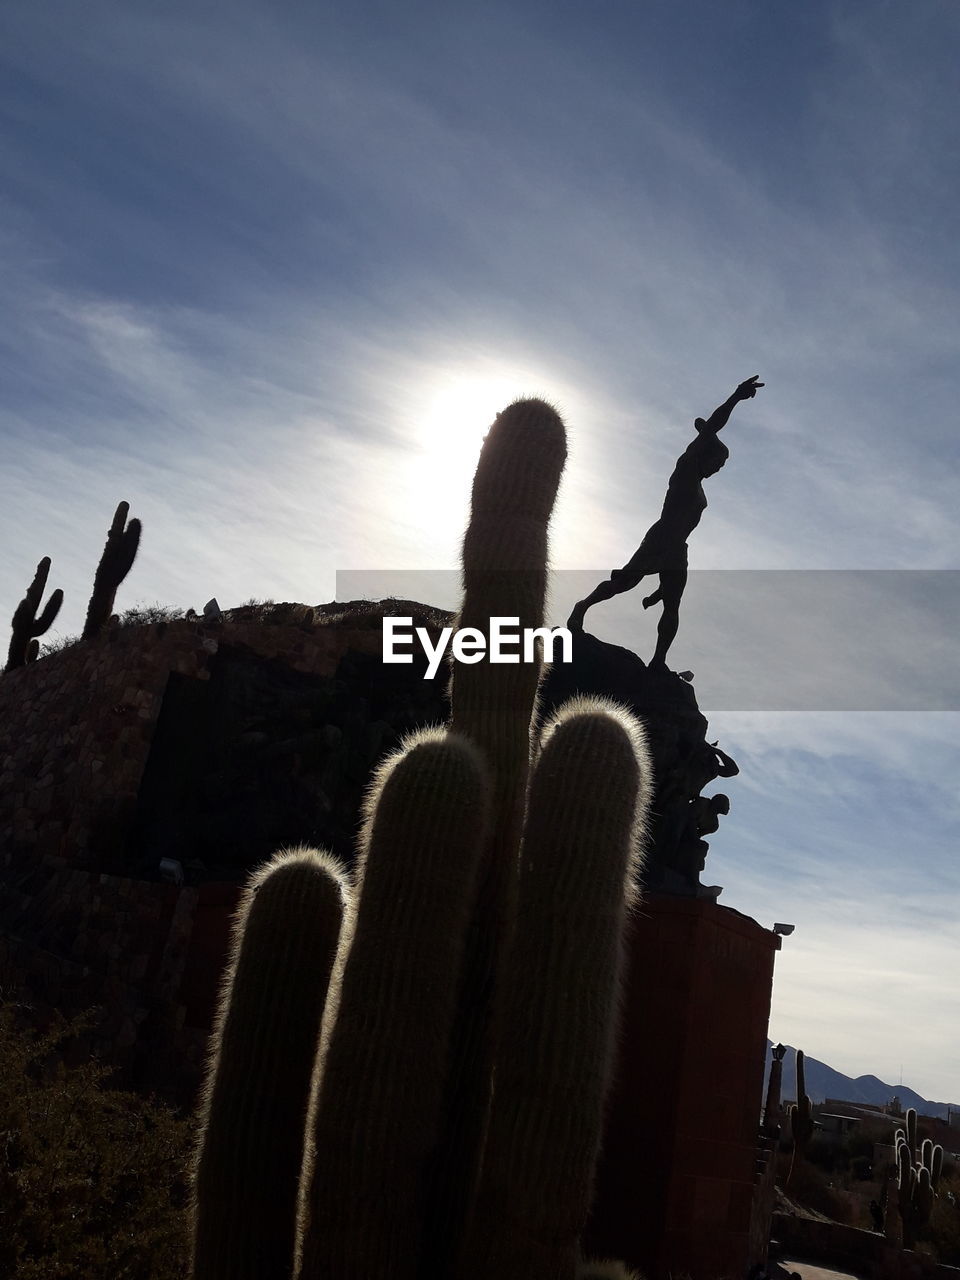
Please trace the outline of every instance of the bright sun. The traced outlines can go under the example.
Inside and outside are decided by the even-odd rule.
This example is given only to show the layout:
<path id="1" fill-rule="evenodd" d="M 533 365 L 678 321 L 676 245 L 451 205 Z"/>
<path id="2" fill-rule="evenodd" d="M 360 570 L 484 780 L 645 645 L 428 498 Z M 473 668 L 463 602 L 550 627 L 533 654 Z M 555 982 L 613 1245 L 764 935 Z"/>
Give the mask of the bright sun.
<path id="1" fill-rule="evenodd" d="M 516 378 L 505 375 L 473 375 L 452 372 L 438 375 L 426 394 L 422 412 L 417 414 L 415 426 L 417 443 L 432 462 L 431 471 L 435 474 L 472 476 L 486 432 L 500 410 L 524 393 Z"/>
<path id="2" fill-rule="evenodd" d="M 416 378 L 406 381 L 396 421 L 406 445 L 392 454 L 390 473 L 391 504 L 405 513 L 405 522 L 426 554 L 435 561 L 442 558 L 452 565 L 459 557 L 458 548 L 469 510 L 470 490 L 485 435 L 498 413 L 519 398 L 541 395 L 553 402 L 562 389 L 558 379 L 524 361 L 479 355 L 469 363 L 458 362 L 423 364 Z"/>

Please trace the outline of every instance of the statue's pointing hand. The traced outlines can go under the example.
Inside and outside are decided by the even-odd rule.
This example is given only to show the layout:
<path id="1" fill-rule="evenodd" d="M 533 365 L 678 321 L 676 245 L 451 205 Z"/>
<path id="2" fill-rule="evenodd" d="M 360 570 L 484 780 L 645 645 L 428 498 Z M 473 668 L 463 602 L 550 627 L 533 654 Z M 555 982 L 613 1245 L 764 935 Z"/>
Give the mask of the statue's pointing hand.
<path id="1" fill-rule="evenodd" d="M 745 400 L 754 397 L 757 390 L 765 385 L 764 383 L 759 381 L 759 375 L 753 375 L 752 377 L 740 383 L 736 389 L 735 396 L 737 400 Z"/>

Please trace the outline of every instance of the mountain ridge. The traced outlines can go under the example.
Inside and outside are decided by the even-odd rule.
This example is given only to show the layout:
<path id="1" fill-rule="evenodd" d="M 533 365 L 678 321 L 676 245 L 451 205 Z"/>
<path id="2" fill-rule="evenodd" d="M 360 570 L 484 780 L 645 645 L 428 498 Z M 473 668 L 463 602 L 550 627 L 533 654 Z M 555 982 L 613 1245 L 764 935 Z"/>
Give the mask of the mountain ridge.
<path id="1" fill-rule="evenodd" d="M 822 1102 L 827 1098 L 878 1106 L 885 1105 L 896 1095 L 904 1109 L 914 1107 L 918 1113 L 946 1120 L 948 1112 L 960 1114 L 960 1103 L 937 1102 L 923 1098 L 919 1093 L 903 1084 L 893 1085 L 884 1082 L 872 1074 L 850 1077 L 805 1053 L 805 1089 L 812 1102 Z M 796 1049 L 788 1044 L 783 1063 L 781 1097 L 787 1100 L 796 1099 Z M 771 1041 L 767 1039 L 768 1052 L 764 1084 L 764 1091 L 769 1078 Z"/>

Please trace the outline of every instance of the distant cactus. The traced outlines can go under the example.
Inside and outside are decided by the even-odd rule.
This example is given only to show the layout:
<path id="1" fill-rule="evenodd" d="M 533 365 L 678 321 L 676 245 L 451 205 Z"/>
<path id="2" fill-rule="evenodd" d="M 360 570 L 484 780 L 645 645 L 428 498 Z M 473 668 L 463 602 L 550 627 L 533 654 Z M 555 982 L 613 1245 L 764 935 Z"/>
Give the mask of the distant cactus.
<path id="1" fill-rule="evenodd" d="M 787 1180 L 788 1186 L 798 1161 L 803 1155 L 814 1133 L 815 1125 L 812 1115 L 811 1102 L 805 1091 L 804 1054 L 799 1049 L 796 1053 L 796 1080 L 797 1102 L 790 1107 L 789 1116 L 793 1146 L 793 1153 Z"/>
<path id="2" fill-rule="evenodd" d="M 898 1129 L 895 1136 L 895 1152 L 897 1172 L 898 1203 L 903 1229 L 903 1240 L 905 1248 L 913 1248 L 919 1232 L 929 1220 L 942 1170 L 943 1148 L 929 1139 L 924 1139 L 917 1157 L 917 1111 L 911 1107 L 906 1114 L 906 1130 Z"/>
<path id="3" fill-rule="evenodd" d="M 138 550 L 142 530 L 140 521 L 134 518 L 127 523 L 129 504 L 121 501 L 116 510 L 95 576 L 92 595 L 88 607 L 82 638 L 89 639 L 96 637 L 106 628 L 112 614 L 117 590 L 131 569 Z"/>
<path id="4" fill-rule="evenodd" d="M 944 1150 L 940 1144 L 936 1144 L 933 1148 L 930 1168 L 931 1172 L 931 1180 L 934 1190 L 938 1187 L 942 1174 Z"/>
<path id="5" fill-rule="evenodd" d="M 267 1126 L 251 1103 L 250 1062 L 264 1085 L 290 1047 L 272 1019 L 268 1044 L 257 1011 L 276 975 L 263 979 L 256 1001 L 236 995 L 245 957 L 252 973 L 305 944 L 296 937 L 309 924 L 302 910 L 273 936 L 251 933 L 258 903 L 238 923 L 236 979 L 227 992 L 207 1095 L 231 1121 L 216 1123 L 213 1104 L 201 1116 L 194 1280 L 346 1276 L 497 1276 L 499 1280 L 552 1280 L 578 1272 L 578 1239 L 589 1205 L 618 1001 L 622 931 L 637 868 L 638 835 L 651 791 L 641 726 L 611 704 L 586 699 L 555 713 L 541 745 L 530 743 L 537 680 L 515 666 L 482 664 L 456 671 L 453 728 L 416 735 L 382 768 L 371 789 L 349 909 L 322 1019 L 314 1007 L 316 1066 L 306 1125 L 301 1067 L 288 1111 L 297 1112 L 286 1150 L 305 1147 L 298 1212 L 288 1176 L 274 1180 L 272 1219 L 242 1227 L 264 1185 L 257 1152 Z M 542 402 L 526 402 L 506 410 L 488 437 L 474 488 L 474 520 L 465 542 L 466 624 L 487 628 L 490 616 L 523 616 L 523 627 L 542 617 L 546 546 L 545 531 L 563 459 L 563 424 Z M 465 1085 L 484 1102 L 478 1133 L 465 1124 L 453 1100 Z M 581 1270 L 580 1275 L 632 1280 L 629 1270 Z M 444 1223 L 442 1209 L 450 1203 L 463 1212 Z M 293 1058 L 309 1057 L 306 1031 Z M 489 519 L 499 503 L 503 538 Z M 493 947 L 476 945 L 492 926 Z M 234 1197 L 243 1209 L 213 1203 Z"/>
<path id="6" fill-rule="evenodd" d="M 45 589 L 51 563 L 50 557 L 44 557 L 38 564 L 34 579 L 14 613 L 12 620 L 12 634 L 5 671 L 9 671 L 35 661 L 39 653 L 39 641 L 34 639 L 47 631 L 57 616 L 63 601 L 63 590 L 55 590 L 38 618 L 37 611 Z"/>

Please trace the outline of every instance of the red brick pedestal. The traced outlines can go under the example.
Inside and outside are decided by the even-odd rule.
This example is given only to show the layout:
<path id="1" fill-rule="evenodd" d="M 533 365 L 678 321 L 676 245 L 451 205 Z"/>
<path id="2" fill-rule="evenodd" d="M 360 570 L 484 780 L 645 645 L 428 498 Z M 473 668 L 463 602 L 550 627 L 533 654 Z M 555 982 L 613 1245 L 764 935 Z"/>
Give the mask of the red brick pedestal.
<path id="1" fill-rule="evenodd" d="M 641 1269 L 649 1280 L 689 1275 L 694 1280 L 741 1279 L 752 1261 L 751 1218 L 757 1183 L 758 1137 L 774 960 L 781 939 L 749 918 L 711 901 L 651 895 L 644 901 L 632 928 L 617 1080 L 609 1112 L 598 1174 L 596 1203 L 585 1241 L 588 1254 L 618 1258 Z"/>

